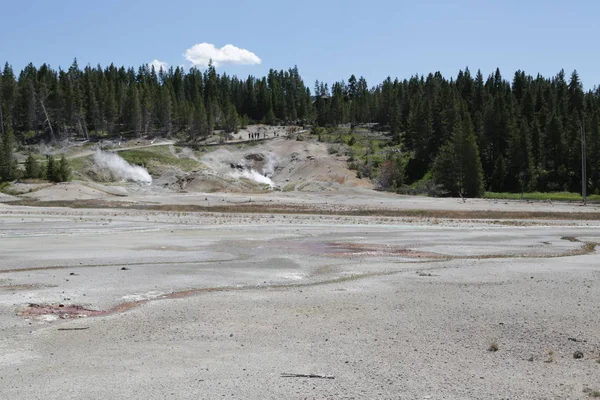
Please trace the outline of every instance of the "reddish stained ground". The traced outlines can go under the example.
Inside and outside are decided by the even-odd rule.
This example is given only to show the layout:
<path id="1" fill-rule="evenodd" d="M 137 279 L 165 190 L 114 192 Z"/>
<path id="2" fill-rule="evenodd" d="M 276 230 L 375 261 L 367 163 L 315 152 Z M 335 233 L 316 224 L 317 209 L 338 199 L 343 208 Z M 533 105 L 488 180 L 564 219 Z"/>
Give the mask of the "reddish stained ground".
<path id="1" fill-rule="evenodd" d="M 406 258 L 423 258 L 436 259 L 447 258 L 448 256 L 440 254 L 414 250 L 392 246 L 371 244 L 345 243 L 324 243 L 319 245 L 321 254 L 337 257 L 370 256 L 371 257 L 392 256 Z"/>
<path id="2" fill-rule="evenodd" d="M 375 257 L 380 256 L 410 258 L 443 259 L 449 256 L 435 253 L 419 251 L 387 245 L 347 243 L 307 242 L 291 245 L 287 243 L 288 248 L 303 249 L 316 254 L 341 258 L 358 256 Z M 55 315 L 62 319 L 71 319 L 106 315 L 125 312 L 149 301 L 145 299 L 136 301 L 121 303 L 108 310 L 92 310 L 79 305 L 53 304 L 39 304 L 31 303 L 19 312 L 19 315 L 26 317 L 34 317 L 48 315 Z M 181 298 L 208 292 L 231 290 L 231 286 L 221 288 L 205 288 L 184 290 L 159 296 L 156 300 Z"/>
<path id="3" fill-rule="evenodd" d="M 92 316 L 102 315 L 107 313 L 107 311 L 86 309 L 85 307 L 76 305 L 50 304 L 46 304 L 44 305 L 31 303 L 18 314 L 25 316 L 29 316 L 56 315 L 61 319 L 71 319 Z"/>

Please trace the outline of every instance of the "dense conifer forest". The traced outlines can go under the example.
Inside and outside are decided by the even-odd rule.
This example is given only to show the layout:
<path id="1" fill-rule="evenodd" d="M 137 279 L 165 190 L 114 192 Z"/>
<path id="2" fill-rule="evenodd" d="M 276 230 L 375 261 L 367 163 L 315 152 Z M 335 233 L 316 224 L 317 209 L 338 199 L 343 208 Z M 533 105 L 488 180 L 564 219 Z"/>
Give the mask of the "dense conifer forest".
<path id="1" fill-rule="evenodd" d="M 175 135 L 188 143 L 197 142 L 215 131 L 232 132 L 248 124 L 298 124 L 329 128 L 349 124 L 352 128 L 367 125 L 388 135 L 387 147 L 394 150 L 387 163 L 402 174 L 401 183 L 407 185 L 430 177 L 450 194 L 477 197 L 485 191 L 506 192 L 537 191 L 581 191 L 581 141 L 584 136 L 587 143 L 587 186 L 589 192 L 598 192 L 600 185 L 600 89 L 585 91 L 576 71 L 567 77 L 562 70 L 554 77 L 532 76 L 520 70 L 507 80 L 498 70 L 486 77 L 480 72 L 473 74 L 467 69 L 448 79 L 437 72 L 401 80 L 389 78 L 370 87 L 364 78 L 353 76 L 331 85 L 317 81 L 311 90 L 303 81 L 297 68 L 281 71 L 270 70 L 266 77 L 258 78 L 250 76 L 244 79 L 217 72 L 211 64 L 206 70 L 173 68 L 157 71 L 145 65 L 137 69 L 111 66 L 79 67 L 76 61 L 66 70 L 29 64 L 17 74 L 8 63 L 1 69 L 0 90 L 0 180 L 10 180 L 16 176 L 12 152 L 16 146 L 42 141 L 53 142 L 67 138 L 94 139 L 105 137 L 166 137 Z"/>

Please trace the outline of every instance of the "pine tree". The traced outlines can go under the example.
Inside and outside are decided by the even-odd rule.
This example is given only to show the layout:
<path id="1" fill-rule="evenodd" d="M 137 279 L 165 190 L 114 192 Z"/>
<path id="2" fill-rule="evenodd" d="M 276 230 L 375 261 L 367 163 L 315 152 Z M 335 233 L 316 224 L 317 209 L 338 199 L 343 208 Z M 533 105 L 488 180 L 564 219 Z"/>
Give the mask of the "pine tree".
<path id="1" fill-rule="evenodd" d="M 451 142 L 446 142 L 440 149 L 435 159 L 432 171 L 433 177 L 436 183 L 441 185 L 449 195 L 456 196 L 461 192 L 461 188 L 459 184 L 459 173 L 457 169 L 457 162 L 456 155 L 454 152 L 454 144 Z"/>
<path id="2" fill-rule="evenodd" d="M 600 117 L 598 112 L 595 112 L 590 120 L 591 124 L 589 131 L 588 152 L 588 162 L 590 166 L 590 171 L 589 176 L 592 186 L 599 195 L 600 193 Z"/>
<path id="3" fill-rule="evenodd" d="M 431 148 L 434 138 L 432 110 L 429 101 L 426 99 L 412 108 L 409 120 L 409 126 L 407 131 L 406 148 L 414 152 L 414 157 L 409 163 L 407 167 L 407 174 L 412 182 L 420 179 L 429 169 L 431 161 L 430 156 L 435 151 Z"/>
<path id="4" fill-rule="evenodd" d="M 512 192 L 523 191 L 528 188 L 528 183 L 532 177 L 533 171 L 531 167 L 531 142 L 530 131 L 526 121 L 522 119 L 517 130 L 513 131 L 513 135 L 509 139 L 509 175 L 518 179 L 511 179 L 507 186 L 507 190 Z"/>
<path id="5" fill-rule="evenodd" d="M 37 160 L 33 155 L 33 153 L 29 153 L 29 154 L 25 162 L 25 171 L 24 178 L 31 179 L 35 179 L 40 178 L 41 172 L 40 166 L 38 161 Z"/>
<path id="6" fill-rule="evenodd" d="M 227 132 L 237 133 L 239 121 L 239 117 L 235 108 L 233 104 L 229 103 L 226 108 L 226 114 L 225 125 L 224 127 Z"/>
<path id="7" fill-rule="evenodd" d="M 208 127 L 208 122 L 205 108 L 203 102 L 200 102 L 194 113 L 193 127 L 190 134 L 190 140 L 193 141 L 197 140 L 199 138 L 206 138 L 210 133 Z"/>
<path id="8" fill-rule="evenodd" d="M 469 116 L 465 115 L 464 117 L 456 122 L 454 127 L 451 141 L 442 146 L 433 166 L 433 173 L 435 181 L 440 184 L 452 195 L 460 195 L 466 197 L 480 197 L 483 193 L 483 174 L 477 145 L 472 125 Z"/>
<path id="9" fill-rule="evenodd" d="M 13 148 L 15 143 L 12 129 L 9 125 L 2 138 L 2 146 L 0 150 L 0 181 L 10 181 L 16 178 L 16 171 L 17 163 L 14 157 Z"/>
<path id="10" fill-rule="evenodd" d="M 497 158 L 495 163 L 494 170 L 491 180 L 491 191 L 496 192 L 505 192 L 505 181 L 507 173 L 506 161 L 504 157 L 500 154 Z"/>
<path id="11" fill-rule="evenodd" d="M 158 118 L 160 122 L 161 127 L 166 136 L 170 136 L 172 131 L 172 99 L 171 92 L 168 87 L 162 87 L 160 91 L 160 99 L 157 106 L 158 108 L 157 112 Z"/>
<path id="12" fill-rule="evenodd" d="M 401 144 L 401 121 L 402 117 L 401 114 L 401 110 L 398 99 L 395 99 L 392 106 L 391 110 L 390 123 L 390 133 L 392 140 L 394 144 Z"/>
<path id="13" fill-rule="evenodd" d="M 274 125 L 275 123 L 276 118 L 272 108 L 270 108 L 267 113 L 265 117 L 265 122 L 270 125 Z"/>
<path id="14" fill-rule="evenodd" d="M 4 134 L 9 128 L 13 129 L 14 115 L 14 109 L 16 93 L 16 87 L 17 85 L 15 76 L 12 67 L 6 62 L 2 74 L 2 95 L 0 99 L 0 106 L 2 109 L 1 113 L 3 121 L 3 125 L 0 129 L 0 133 Z"/>
<path id="15" fill-rule="evenodd" d="M 55 180 L 57 182 L 65 182 L 70 180 L 71 178 L 71 170 L 68 162 L 65 156 L 63 155 L 62 155 L 57 167 L 56 175 Z"/>
<path id="16" fill-rule="evenodd" d="M 127 113 L 128 111 L 127 119 L 129 128 L 135 135 L 139 135 L 141 133 L 142 123 L 142 118 L 141 109 L 138 91 L 137 87 L 134 85 L 132 85 L 129 91 L 128 108 Z"/>
<path id="17" fill-rule="evenodd" d="M 52 155 L 48 155 L 50 156 L 47 156 L 46 167 L 46 179 L 51 182 L 55 182 L 56 180 L 56 175 L 58 167 L 54 158 Z"/>

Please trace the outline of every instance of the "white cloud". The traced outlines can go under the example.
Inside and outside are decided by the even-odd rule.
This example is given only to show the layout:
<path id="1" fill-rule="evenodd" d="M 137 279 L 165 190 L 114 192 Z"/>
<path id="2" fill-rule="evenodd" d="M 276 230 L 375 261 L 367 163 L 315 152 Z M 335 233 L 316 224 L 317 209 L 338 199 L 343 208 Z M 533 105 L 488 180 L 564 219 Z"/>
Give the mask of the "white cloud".
<path id="1" fill-rule="evenodd" d="M 148 63 L 148 67 L 154 67 L 154 68 L 157 73 L 162 69 L 165 73 L 169 67 L 169 64 L 165 62 L 160 61 L 156 59 L 155 59 L 150 63 Z"/>
<path id="2" fill-rule="evenodd" d="M 239 48 L 229 43 L 221 48 L 216 48 L 214 44 L 206 43 L 199 43 L 186 50 L 184 54 L 184 57 L 193 64 L 197 66 L 207 66 L 211 58 L 215 67 L 220 65 L 227 64 L 251 65 L 260 64 L 262 60 L 255 54 L 248 50 Z"/>

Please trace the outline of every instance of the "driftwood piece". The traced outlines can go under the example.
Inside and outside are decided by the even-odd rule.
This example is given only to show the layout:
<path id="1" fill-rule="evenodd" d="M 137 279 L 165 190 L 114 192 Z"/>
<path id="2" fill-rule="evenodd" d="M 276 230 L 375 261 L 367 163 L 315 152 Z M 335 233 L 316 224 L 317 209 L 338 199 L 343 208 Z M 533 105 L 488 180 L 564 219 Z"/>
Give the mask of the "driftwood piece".
<path id="1" fill-rule="evenodd" d="M 90 328 L 88 327 L 75 327 L 73 328 L 58 328 L 59 331 L 73 331 L 86 330 Z"/>
<path id="2" fill-rule="evenodd" d="M 335 379 L 335 377 L 333 376 L 328 375 L 312 374 L 304 374 L 286 373 L 282 373 L 281 376 L 282 377 L 304 378 L 309 378 L 330 379 Z"/>

